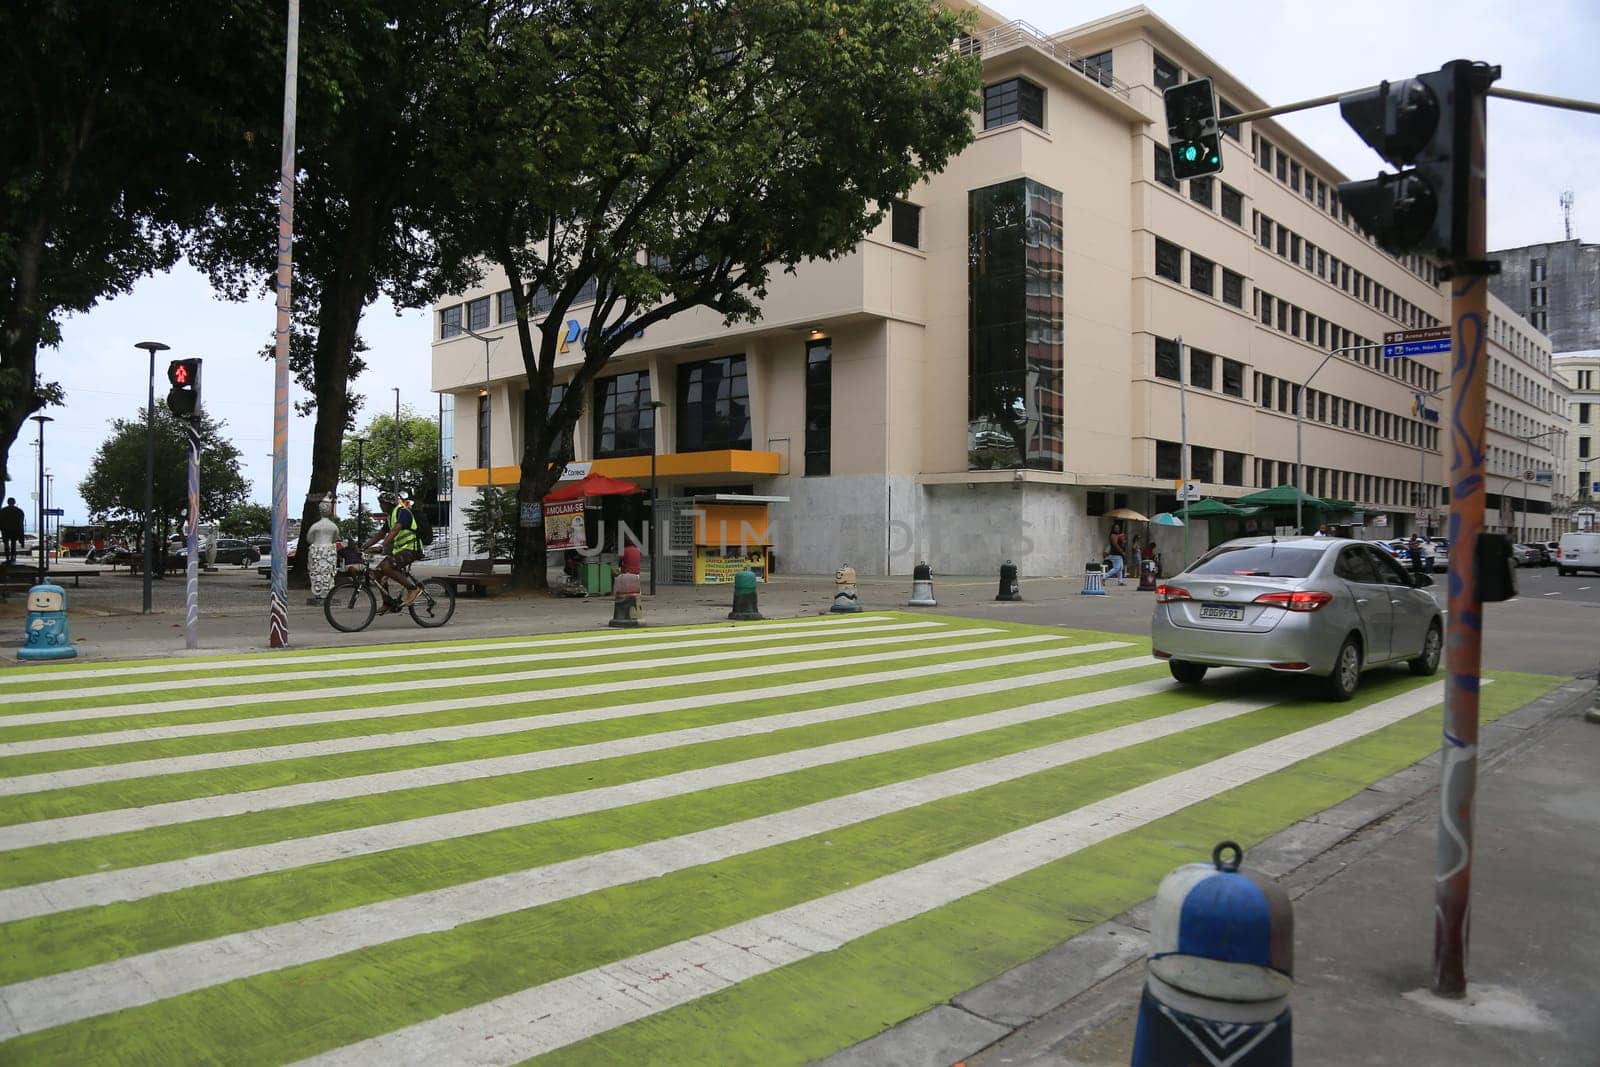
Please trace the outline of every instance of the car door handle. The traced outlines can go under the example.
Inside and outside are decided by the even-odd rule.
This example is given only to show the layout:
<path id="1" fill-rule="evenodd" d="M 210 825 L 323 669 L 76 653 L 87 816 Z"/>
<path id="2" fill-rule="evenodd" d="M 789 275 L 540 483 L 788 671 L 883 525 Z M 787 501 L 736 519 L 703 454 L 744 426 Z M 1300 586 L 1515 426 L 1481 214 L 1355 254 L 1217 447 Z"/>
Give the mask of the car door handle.
<path id="1" fill-rule="evenodd" d="M 1368 598 L 1356 598 L 1355 601 L 1358 605 L 1363 605 L 1368 603 Z"/>

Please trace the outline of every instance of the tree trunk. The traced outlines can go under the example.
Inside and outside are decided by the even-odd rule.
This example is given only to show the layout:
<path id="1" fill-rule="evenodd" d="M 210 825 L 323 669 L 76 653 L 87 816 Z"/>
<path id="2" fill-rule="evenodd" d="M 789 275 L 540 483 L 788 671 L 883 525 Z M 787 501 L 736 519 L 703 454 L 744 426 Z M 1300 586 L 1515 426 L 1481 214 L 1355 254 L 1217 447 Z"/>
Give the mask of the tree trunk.
<path id="1" fill-rule="evenodd" d="M 15 254 L 15 275 L 9 287 L 10 302 L 0 327 L 0 481 L 10 481 L 9 453 L 29 417 L 44 406 L 37 387 L 37 353 L 42 315 L 39 305 L 39 275 L 45 236 L 45 222 L 41 219 L 31 228 Z"/>

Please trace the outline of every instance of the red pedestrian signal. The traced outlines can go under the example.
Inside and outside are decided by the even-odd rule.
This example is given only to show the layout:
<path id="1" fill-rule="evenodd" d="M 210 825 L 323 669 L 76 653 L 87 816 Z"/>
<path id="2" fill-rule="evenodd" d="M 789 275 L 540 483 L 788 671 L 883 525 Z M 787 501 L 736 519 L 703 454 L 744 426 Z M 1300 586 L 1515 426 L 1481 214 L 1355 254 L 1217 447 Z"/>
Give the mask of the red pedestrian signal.
<path id="1" fill-rule="evenodd" d="M 168 407 L 175 416 L 192 419 L 198 418 L 200 402 L 199 391 L 201 362 L 199 358 L 182 359 L 169 362 L 168 376 L 171 387 L 167 399 Z"/>

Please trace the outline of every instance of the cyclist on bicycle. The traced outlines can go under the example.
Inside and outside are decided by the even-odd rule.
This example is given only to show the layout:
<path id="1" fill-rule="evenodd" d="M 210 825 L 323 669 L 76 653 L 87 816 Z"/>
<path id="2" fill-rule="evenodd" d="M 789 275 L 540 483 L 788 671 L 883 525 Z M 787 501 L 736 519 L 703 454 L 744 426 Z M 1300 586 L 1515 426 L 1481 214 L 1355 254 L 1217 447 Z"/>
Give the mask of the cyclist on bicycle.
<path id="1" fill-rule="evenodd" d="M 417 522 L 410 509 L 406 507 L 393 491 L 385 490 L 379 494 L 379 503 L 387 518 L 365 546 L 365 550 L 372 550 L 381 543 L 386 554 L 377 567 L 382 578 L 395 581 L 407 590 L 400 605 L 407 608 L 421 595 L 422 587 L 411 578 L 404 569 L 424 555 Z M 389 610 L 385 604 L 380 614 Z"/>

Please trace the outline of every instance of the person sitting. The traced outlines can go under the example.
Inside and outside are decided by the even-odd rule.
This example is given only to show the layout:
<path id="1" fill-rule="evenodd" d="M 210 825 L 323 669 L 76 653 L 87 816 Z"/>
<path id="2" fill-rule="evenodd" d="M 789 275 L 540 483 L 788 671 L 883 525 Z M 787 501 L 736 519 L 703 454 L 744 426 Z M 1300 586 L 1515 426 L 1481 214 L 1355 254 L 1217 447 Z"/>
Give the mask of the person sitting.
<path id="1" fill-rule="evenodd" d="M 387 517 L 386 521 L 364 546 L 369 551 L 381 543 L 387 554 L 377 567 L 383 579 L 394 581 L 406 590 L 400 607 L 409 607 L 421 595 L 422 587 L 405 571 L 410 564 L 423 557 L 422 546 L 417 522 L 410 510 L 402 505 L 394 491 L 385 491 L 379 495 L 379 503 Z M 387 603 L 380 615 L 388 610 Z"/>

